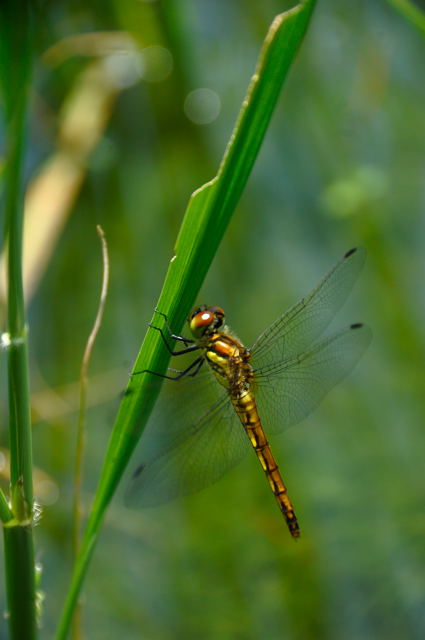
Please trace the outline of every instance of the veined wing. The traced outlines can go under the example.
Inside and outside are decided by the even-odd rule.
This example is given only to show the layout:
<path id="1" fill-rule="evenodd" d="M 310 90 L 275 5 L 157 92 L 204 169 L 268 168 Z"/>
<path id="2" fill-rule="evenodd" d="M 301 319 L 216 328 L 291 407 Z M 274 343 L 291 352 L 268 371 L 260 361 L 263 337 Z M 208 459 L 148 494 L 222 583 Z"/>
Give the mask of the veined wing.
<path id="1" fill-rule="evenodd" d="M 371 331 L 367 326 L 356 324 L 332 335 L 311 348 L 292 357 L 280 361 L 272 357 L 270 364 L 257 369 L 255 359 L 252 363 L 255 370 L 255 396 L 260 417 L 267 432 L 278 433 L 287 427 L 300 421 L 318 406 L 327 393 L 351 371 L 371 341 Z"/>
<path id="2" fill-rule="evenodd" d="M 357 248 L 347 252 L 322 279 L 312 291 L 272 324 L 257 340 L 251 350 L 256 362 L 256 366 L 260 368 L 271 362 L 281 362 L 292 358 L 303 352 L 319 338 L 331 321 L 347 297 L 365 261 L 365 252 L 363 248 Z"/>
<path id="3" fill-rule="evenodd" d="M 219 480 L 224 473 L 238 463 L 249 449 L 249 442 L 225 389 L 218 384 L 208 367 L 204 369 L 193 378 L 184 378 L 176 382 L 167 382 L 164 397 L 160 398 L 158 410 L 154 413 L 141 441 L 142 458 L 141 463 L 130 484 L 125 501 L 130 505 L 151 506 L 169 501 L 179 496 L 190 494 L 201 490 Z"/>

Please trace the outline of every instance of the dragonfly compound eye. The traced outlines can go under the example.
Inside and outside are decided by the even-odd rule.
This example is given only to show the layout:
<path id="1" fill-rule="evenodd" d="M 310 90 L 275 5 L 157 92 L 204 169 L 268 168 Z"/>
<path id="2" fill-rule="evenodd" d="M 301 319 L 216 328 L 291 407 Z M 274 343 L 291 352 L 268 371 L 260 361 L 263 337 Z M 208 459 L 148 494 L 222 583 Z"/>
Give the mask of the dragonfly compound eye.
<path id="1" fill-rule="evenodd" d="M 219 307 L 207 307 L 203 305 L 195 310 L 191 315 L 189 319 L 189 326 L 193 336 L 197 339 L 201 338 L 205 335 L 213 332 L 222 326 L 224 321 L 224 311 Z"/>

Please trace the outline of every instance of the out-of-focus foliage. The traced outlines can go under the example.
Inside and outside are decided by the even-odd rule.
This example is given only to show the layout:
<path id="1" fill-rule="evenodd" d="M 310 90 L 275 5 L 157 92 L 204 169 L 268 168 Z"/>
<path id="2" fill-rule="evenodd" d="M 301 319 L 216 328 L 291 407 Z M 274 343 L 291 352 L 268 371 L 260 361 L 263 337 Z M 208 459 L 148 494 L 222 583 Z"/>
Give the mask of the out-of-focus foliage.
<path id="1" fill-rule="evenodd" d="M 285 89 L 252 177 L 205 284 L 201 301 L 223 306 L 237 335 L 249 344 L 278 315 L 305 292 L 344 251 L 359 243 L 369 251 L 366 267 L 338 322 L 363 320 L 373 327 L 374 341 L 352 376 L 333 392 L 313 416 L 272 443 L 293 498 L 303 533 L 299 543 L 292 542 L 253 455 L 215 486 L 186 500 L 142 512 L 130 511 L 115 499 L 86 584 L 85 624 L 88 638 L 178 638 L 422 638 L 425 634 L 424 388 L 423 207 L 425 101 L 423 37 L 387 3 L 321 1 Z M 44 633 L 51 636 L 66 589 L 70 568 L 70 504 L 78 393 L 76 386 L 85 341 L 95 316 L 102 264 L 95 225 L 102 224 L 110 247 L 111 281 L 106 313 L 91 365 L 85 483 L 88 506 L 120 396 L 158 296 L 188 195 L 215 173 L 270 20 L 289 3 L 179 1 L 146 2 L 112 1 L 43 4 L 38 30 L 28 169 L 28 208 L 38 209 L 28 233 L 32 295 L 29 311 L 35 459 L 39 472 L 38 495 L 48 504 L 36 533 L 40 561 L 43 565 Z"/>

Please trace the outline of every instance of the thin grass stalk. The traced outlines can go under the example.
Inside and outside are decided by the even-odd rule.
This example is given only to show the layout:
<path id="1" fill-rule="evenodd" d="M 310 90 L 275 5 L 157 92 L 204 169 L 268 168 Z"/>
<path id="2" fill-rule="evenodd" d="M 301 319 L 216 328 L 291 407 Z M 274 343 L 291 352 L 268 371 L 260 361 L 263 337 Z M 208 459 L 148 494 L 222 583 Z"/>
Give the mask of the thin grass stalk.
<path id="1" fill-rule="evenodd" d="M 98 308 L 94 324 L 87 341 L 83 356 L 80 374 L 80 391 L 79 414 L 77 430 L 77 439 L 74 478 L 73 519 L 73 551 L 74 561 L 77 558 L 80 546 L 82 511 L 81 499 L 82 473 L 85 445 L 85 418 L 87 402 L 88 369 L 94 344 L 101 325 L 104 312 L 108 288 L 109 276 L 109 266 L 108 249 L 103 229 L 98 225 L 97 230 L 101 244 L 103 269 L 102 284 Z M 81 636 L 81 603 L 78 602 L 74 613 L 72 631 L 73 640 L 78 640 Z"/>

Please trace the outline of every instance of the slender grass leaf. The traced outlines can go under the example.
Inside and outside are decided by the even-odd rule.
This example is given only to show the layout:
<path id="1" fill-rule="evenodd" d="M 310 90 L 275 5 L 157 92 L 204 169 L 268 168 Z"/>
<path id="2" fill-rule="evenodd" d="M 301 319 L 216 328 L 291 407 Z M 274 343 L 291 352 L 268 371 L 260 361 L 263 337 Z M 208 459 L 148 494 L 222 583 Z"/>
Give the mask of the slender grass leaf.
<path id="1" fill-rule="evenodd" d="M 158 304 L 158 309 L 166 314 L 174 331 L 179 331 L 195 299 L 240 197 L 258 153 L 286 75 L 305 34 L 316 0 L 308 0 L 275 18 L 264 41 L 259 60 L 217 175 L 192 195 L 183 220 Z M 74 606 L 89 562 L 105 510 L 114 493 L 143 430 L 160 389 L 161 380 L 152 376 L 134 375 L 130 379 L 126 393 L 120 406 L 108 448 L 95 498 L 57 636 L 58 640 L 65 638 Z M 165 372 L 170 356 L 157 331 L 148 330 L 134 367 L 135 373 L 146 369 L 161 373 Z"/>

